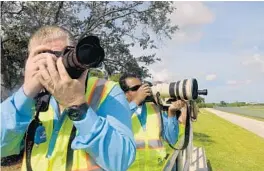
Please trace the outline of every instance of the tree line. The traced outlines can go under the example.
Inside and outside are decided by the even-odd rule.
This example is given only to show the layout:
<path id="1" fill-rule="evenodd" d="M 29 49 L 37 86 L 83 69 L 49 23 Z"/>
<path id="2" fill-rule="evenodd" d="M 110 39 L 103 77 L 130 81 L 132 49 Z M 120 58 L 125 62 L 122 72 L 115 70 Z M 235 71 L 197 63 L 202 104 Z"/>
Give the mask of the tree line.
<path id="1" fill-rule="evenodd" d="M 1 1 L 1 88 L 1 101 L 7 97 L 11 91 L 22 85 L 23 79 L 24 66 L 27 56 L 27 45 L 31 34 L 40 27 L 46 25 L 58 25 L 64 27 L 72 32 L 76 40 L 86 35 L 95 35 L 99 37 L 106 54 L 105 69 L 110 76 L 128 71 L 134 72 L 144 77 L 150 77 L 148 66 L 156 62 L 161 60 L 162 57 L 156 55 L 155 53 L 145 54 L 141 56 L 135 56 L 130 49 L 135 46 L 140 47 L 141 51 L 153 49 L 157 49 L 157 41 L 167 39 L 171 39 L 171 37 L 178 29 L 177 25 L 173 24 L 168 16 L 174 11 L 173 2 L 165 1 L 156 1 L 152 2 L 142 1 L 122 1 L 118 2 L 110 1 L 71 1 L 38 2 L 18 1 Z"/>
<path id="2" fill-rule="evenodd" d="M 234 107 L 251 106 L 264 106 L 264 103 L 254 103 L 240 102 L 236 101 L 238 102 L 233 102 L 229 103 L 224 101 L 220 101 L 219 103 L 206 103 L 204 98 L 200 96 L 198 96 L 198 97 L 195 101 L 197 104 L 199 108 L 205 108 L 222 107 Z"/>

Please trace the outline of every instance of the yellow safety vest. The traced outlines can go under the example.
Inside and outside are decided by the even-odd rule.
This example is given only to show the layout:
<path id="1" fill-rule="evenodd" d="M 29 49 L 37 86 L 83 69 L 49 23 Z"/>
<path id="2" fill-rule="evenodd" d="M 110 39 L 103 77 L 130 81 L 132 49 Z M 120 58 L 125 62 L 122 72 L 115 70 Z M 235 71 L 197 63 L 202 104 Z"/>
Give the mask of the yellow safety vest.
<path id="1" fill-rule="evenodd" d="M 132 127 L 137 148 L 136 157 L 134 162 L 128 170 L 139 171 L 161 171 L 168 166 L 174 150 L 175 149 L 171 148 L 167 142 L 163 140 L 162 136 L 160 135 L 161 127 L 161 118 L 159 110 L 155 104 L 150 102 L 144 104 L 146 108 L 147 117 L 146 122 L 146 127 L 145 131 L 144 131 L 136 114 L 132 114 Z"/>
<path id="2" fill-rule="evenodd" d="M 66 159 L 69 140 L 70 136 L 73 126 L 73 122 L 66 116 L 60 129 L 52 155 L 50 158 L 46 158 L 46 156 L 53 129 L 54 109 L 49 104 L 49 108 L 47 112 L 40 113 L 40 119 L 46 131 L 46 142 L 39 144 L 38 146 L 34 144 L 31 155 L 31 165 L 33 171 L 66 171 Z M 94 77 L 89 77 L 87 84 L 86 95 L 87 102 L 94 111 L 97 111 L 106 98 L 109 93 L 116 84 L 115 82 L 105 80 Z M 82 150 L 74 150 L 73 155 L 72 168 L 69 170 L 76 171 L 99 171 L 103 170 L 95 162 L 86 151 Z M 22 170 L 26 170 L 26 165 L 25 154 L 24 156 Z"/>

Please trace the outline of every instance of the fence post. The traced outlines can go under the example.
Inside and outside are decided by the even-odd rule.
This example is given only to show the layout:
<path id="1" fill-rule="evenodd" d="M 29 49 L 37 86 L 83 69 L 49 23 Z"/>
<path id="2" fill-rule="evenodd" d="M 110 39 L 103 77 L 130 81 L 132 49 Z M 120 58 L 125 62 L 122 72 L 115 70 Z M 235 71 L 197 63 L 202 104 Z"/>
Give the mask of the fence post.
<path id="1" fill-rule="evenodd" d="M 193 133 L 191 120 L 189 120 L 190 124 L 189 137 L 189 141 L 188 145 L 186 149 L 186 158 L 184 167 L 183 171 L 188 171 L 190 170 L 190 166 L 192 161 L 192 153 L 193 147 L 192 149 L 193 143 Z"/>
<path id="2" fill-rule="evenodd" d="M 184 157 L 184 150 L 180 150 L 176 160 L 176 165 L 177 171 L 183 171 L 183 167 L 184 163 L 183 164 L 184 160 L 183 161 Z"/>

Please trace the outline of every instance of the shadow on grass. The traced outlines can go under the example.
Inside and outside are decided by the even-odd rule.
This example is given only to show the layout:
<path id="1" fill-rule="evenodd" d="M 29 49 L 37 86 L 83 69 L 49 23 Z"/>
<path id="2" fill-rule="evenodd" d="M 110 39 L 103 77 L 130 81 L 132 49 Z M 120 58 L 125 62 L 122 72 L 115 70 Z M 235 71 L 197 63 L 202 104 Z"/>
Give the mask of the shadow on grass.
<path id="1" fill-rule="evenodd" d="M 1 167 L 7 167 L 15 165 L 20 165 L 22 162 L 23 155 L 23 151 L 21 151 L 21 153 L 17 155 L 14 155 L 6 157 L 2 157 L 1 160 Z"/>
<path id="2" fill-rule="evenodd" d="M 210 160 L 207 160 L 207 163 L 208 171 L 213 171 L 213 169 L 211 165 Z"/>
<path id="3" fill-rule="evenodd" d="M 193 135 L 194 135 L 194 139 L 195 141 L 199 141 L 203 143 L 209 144 L 209 145 L 215 142 L 211 139 L 211 137 L 207 135 L 208 134 L 194 132 Z"/>

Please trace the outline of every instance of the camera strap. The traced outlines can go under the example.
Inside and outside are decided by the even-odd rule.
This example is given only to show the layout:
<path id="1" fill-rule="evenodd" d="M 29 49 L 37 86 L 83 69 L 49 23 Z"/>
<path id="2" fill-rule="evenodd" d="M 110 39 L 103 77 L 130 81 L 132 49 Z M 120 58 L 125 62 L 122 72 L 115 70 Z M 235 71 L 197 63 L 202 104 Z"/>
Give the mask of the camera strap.
<path id="1" fill-rule="evenodd" d="M 190 123 L 191 125 L 190 115 L 191 109 L 190 111 L 190 106 L 188 103 L 187 108 L 187 112 L 186 116 L 187 114 L 186 119 L 185 132 L 184 143 L 181 149 L 179 150 L 182 150 L 186 148 L 187 148 L 187 147 L 189 143 L 190 139 L 189 140 L 190 136 L 189 137 L 190 133 Z"/>
<path id="2" fill-rule="evenodd" d="M 181 150 L 185 149 L 188 145 L 189 141 L 190 127 L 190 107 L 188 104 L 187 109 L 186 123 L 185 127 L 184 142 L 182 146 L 183 147 L 177 148 L 176 148 L 170 143 L 169 143 L 168 139 L 164 136 L 166 141 L 172 149 L 177 150 Z M 161 105 L 158 105 L 159 107 L 161 122 L 161 131 L 160 135 L 162 134 L 164 130 L 163 129 L 164 126 L 162 114 L 163 108 Z"/>
<path id="3" fill-rule="evenodd" d="M 35 109 L 36 107 L 36 113 L 33 120 L 30 123 L 27 129 L 25 136 L 25 145 L 26 165 L 26 170 L 29 171 L 34 171 L 32 170 L 31 161 L 31 155 L 32 151 L 36 138 L 36 134 L 38 130 L 40 130 L 43 132 L 42 122 L 39 119 L 39 113 L 41 112 L 45 112 L 47 111 L 49 107 L 49 103 L 51 95 L 47 90 L 43 90 L 45 91 L 39 93 L 35 99 L 36 101 Z M 74 150 L 72 150 L 71 145 L 76 133 L 76 127 L 73 125 L 68 146 L 67 156 L 66 171 L 70 171 L 72 167 L 73 155 Z M 85 86 L 87 88 L 87 84 L 89 75 L 89 71 L 88 70 L 88 75 L 86 79 Z M 41 139 L 38 143 L 42 143 Z M 85 91 L 86 93 L 86 88 Z M 42 129 L 38 129 L 39 128 L 40 128 Z"/>
<path id="4" fill-rule="evenodd" d="M 76 133 L 76 128 L 73 124 L 72 130 L 70 136 L 69 142 L 68 144 L 67 151 L 66 166 L 66 171 L 70 171 L 72 170 L 73 160 L 73 155 L 74 151 L 71 147 L 72 142 L 75 137 Z"/>
<path id="5" fill-rule="evenodd" d="M 44 112 L 48 110 L 49 102 L 51 95 L 46 91 L 39 93 L 37 97 L 36 98 L 36 106 L 35 104 L 36 109 L 36 113 L 33 120 L 30 123 L 28 127 L 26 132 L 25 143 L 25 147 L 26 163 L 26 167 L 27 171 L 32 171 L 31 160 L 31 155 L 34 144 L 35 142 L 38 146 L 38 144 L 45 142 L 46 138 L 45 129 L 42 125 L 42 123 L 39 119 L 39 114 L 40 112 Z M 37 133 L 37 138 L 36 136 Z"/>

